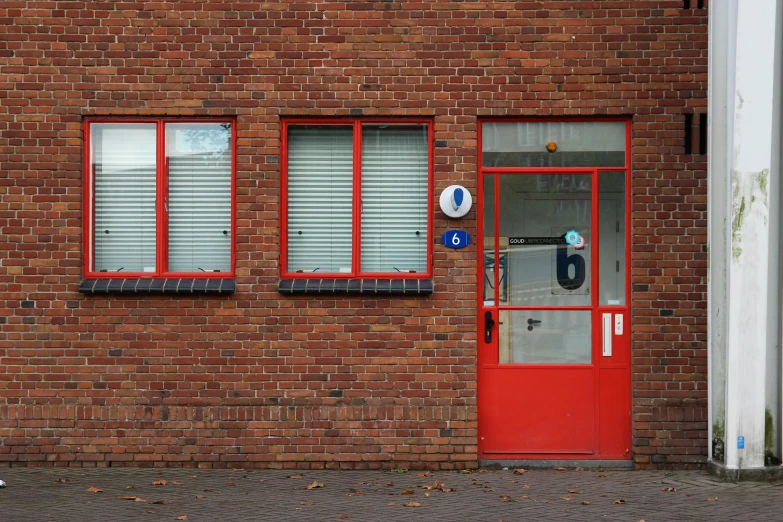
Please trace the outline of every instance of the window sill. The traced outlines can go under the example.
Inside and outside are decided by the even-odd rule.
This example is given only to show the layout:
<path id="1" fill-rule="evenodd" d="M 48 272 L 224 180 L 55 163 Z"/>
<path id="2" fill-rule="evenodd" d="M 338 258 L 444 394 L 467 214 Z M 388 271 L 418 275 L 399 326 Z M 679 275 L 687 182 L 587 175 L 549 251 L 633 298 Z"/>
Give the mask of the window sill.
<path id="1" fill-rule="evenodd" d="M 235 280 L 228 278 L 160 278 L 156 279 L 148 278 L 88 278 L 81 281 L 78 291 L 84 294 L 169 294 L 173 295 L 194 294 L 203 294 L 222 295 L 234 293 L 236 289 Z"/>
<path id="2" fill-rule="evenodd" d="M 278 284 L 278 291 L 283 294 L 327 294 L 366 295 L 431 295 L 434 290 L 432 280 L 424 279 L 329 279 L 310 278 L 306 279 L 281 279 Z"/>

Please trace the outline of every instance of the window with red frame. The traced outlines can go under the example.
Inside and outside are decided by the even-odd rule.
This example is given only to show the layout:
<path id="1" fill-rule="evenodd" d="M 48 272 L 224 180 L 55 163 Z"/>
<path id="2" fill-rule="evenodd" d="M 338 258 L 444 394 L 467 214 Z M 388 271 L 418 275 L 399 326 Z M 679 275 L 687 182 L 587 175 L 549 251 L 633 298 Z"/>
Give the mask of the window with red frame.
<path id="1" fill-rule="evenodd" d="M 86 188 L 86 259 L 88 275 L 121 275 L 125 277 L 162 277 L 178 275 L 226 277 L 233 274 L 234 126 L 232 120 L 151 120 L 89 120 L 86 125 L 87 161 Z"/>
<path id="2" fill-rule="evenodd" d="M 283 130 L 286 149 L 284 155 L 284 216 L 283 273 L 289 275 L 347 277 L 383 275 L 387 276 L 426 277 L 430 275 L 431 258 L 430 237 L 431 152 L 432 132 L 430 123 L 351 121 L 347 122 L 284 122 Z"/>

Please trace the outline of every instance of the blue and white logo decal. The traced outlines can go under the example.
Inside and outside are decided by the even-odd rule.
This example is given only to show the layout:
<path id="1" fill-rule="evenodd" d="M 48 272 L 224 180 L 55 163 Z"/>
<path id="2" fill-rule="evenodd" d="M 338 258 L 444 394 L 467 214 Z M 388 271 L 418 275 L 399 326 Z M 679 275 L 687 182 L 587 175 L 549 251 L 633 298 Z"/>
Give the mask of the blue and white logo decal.
<path id="1" fill-rule="evenodd" d="M 468 190 L 459 185 L 453 185 L 446 188 L 442 193 L 439 201 L 441 210 L 449 217 L 454 218 L 464 217 L 472 206 L 472 197 Z"/>
<path id="2" fill-rule="evenodd" d="M 584 248 L 585 244 L 584 237 L 580 235 L 577 231 L 573 230 L 569 230 L 565 235 L 565 240 L 567 244 L 572 246 L 578 250 Z"/>

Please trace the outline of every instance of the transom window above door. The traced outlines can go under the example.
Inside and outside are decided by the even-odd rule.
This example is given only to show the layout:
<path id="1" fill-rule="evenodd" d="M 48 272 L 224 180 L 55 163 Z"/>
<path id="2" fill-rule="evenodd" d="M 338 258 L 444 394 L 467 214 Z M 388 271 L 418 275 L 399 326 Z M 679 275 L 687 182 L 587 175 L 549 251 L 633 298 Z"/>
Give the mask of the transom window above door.
<path id="1" fill-rule="evenodd" d="M 233 121 L 224 119 L 196 120 L 158 119 L 87 120 L 86 124 L 85 223 L 86 275 L 93 277 L 226 277 L 234 274 L 234 210 L 235 134 Z"/>
<path id="2" fill-rule="evenodd" d="M 282 274 L 293 277 L 391 277 L 420 278 L 431 277 L 432 127 L 429 122 L 411 121 L 383 121 L 335 120 L 329 121 L 284 121 L 283 126 L 283 209 Z"/>

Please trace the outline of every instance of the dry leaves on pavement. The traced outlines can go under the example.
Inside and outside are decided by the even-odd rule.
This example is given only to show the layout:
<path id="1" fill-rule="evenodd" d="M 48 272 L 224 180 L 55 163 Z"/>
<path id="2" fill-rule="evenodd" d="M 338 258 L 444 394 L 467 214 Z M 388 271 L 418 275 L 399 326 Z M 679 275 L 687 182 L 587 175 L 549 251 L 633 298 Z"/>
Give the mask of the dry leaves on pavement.
<path id="1" fill-rule="evenodd" d="M 152 483 L 152 485 L 157 486 L 164 486 L 168 483 L 167 482 L 166 480 L 157 480 Z"/>
<path id="2" fill-rule="evenodd" d="M 514 474 L 521 475 L 525 473 L 526 471 L 525 469 L 519 468 L 513 471 Z"/>
<path id="3" fill-rule="evenodd" d="M 617 499 L 612 501 L 613 504 L 625 504 L 625 501 L 621 499 Z"/>
<path id="4" fill-rule="evenodd" d="M 420 503 L 413 501 L 402 504 L 406 507 L 420 507 L 421 505 Z"/>
<path id="5" fill-rule="evenodd" d="M 407 488 L 409 489 L 404 490 L 399 493 L 399 495 L 412 495 L 414 494 L 414 490 L 411 488 Z"/>
<path id="6" fill-rule="evenodd" d="M 562 496 L 561 499 L 568 501 L 574 500 L 574 497 L 566 496 Z"/>
<path id="7" fill-rule="evenodd" d="M 184 515 L 177 517 L 176 520 L 188 520 L 188 516 L 187 515 Z"/>
<path id="8" fill-rule="evenodd" d="M 561 471 L 568 471 L 568 468 L 564 467 L 557 467 L 553 469 L 556 469 L 554 470 Z"/>
<path id="9" fill-rule="evenodd" d="M 429 477 L 431 476 L 430 472 L 422 472 L 417 474 L 419 475 L 417 476 L 422 477 Z"/>
<path id="10" fill-rule="evenodd" d="M 307 490 L 311 490 L 324 487 L 324 484 L 320 482 L 315 481 L 304 488 Z"/>
<path id="11" fill-rule="evenodd" d="M 303 479 L 303 476 L 301 475 L 292 475 L 287 478 L 294 479 Z"/>
<path id="12" fill-rule="evenodd" d="M 711 497 L 713 498 L 708 498 L 707 501 L 709 502 L 713 502 L 718 501 L 718 497 Z"/>
<path id="13" fill-rule="evenodd" d="M 182 482 L 176 481 L 172 481 L 171 484 L 175 486 L 184 485 L 184 483 Z"/>
<path id="14" fill-rule="evenodd" d="M 104 491 L 94 486 L 93 486 L 85 490 L 88 492 L 97 493 L 101 493 Z"/>
<path id="15" fill-rule="evenodd" d="M 570 489 L 569 488 L 568 493 L 575 494 L 579 494 L 583 493 L 583 491 L 574 489 Z"/>
<path id="16" fill-rule="evenodd" d="M 676 488 L 670 487 L 665 487 L 660 490 L 663 492 L 676 492 L 677 490 Z"/>
<path id="17" fill-rule="evenodd" d="M 581 504 L 584 505 L 591 505 L 591 502 L 589 501 L 582 501 Z"/>

